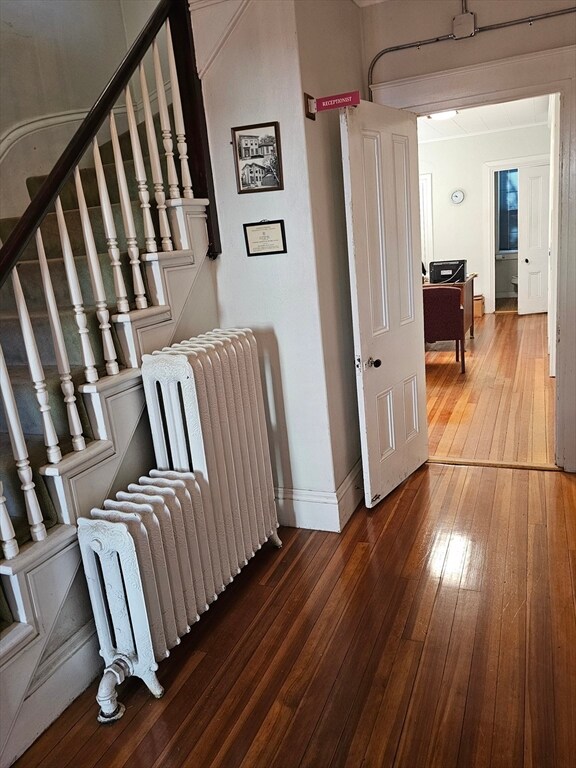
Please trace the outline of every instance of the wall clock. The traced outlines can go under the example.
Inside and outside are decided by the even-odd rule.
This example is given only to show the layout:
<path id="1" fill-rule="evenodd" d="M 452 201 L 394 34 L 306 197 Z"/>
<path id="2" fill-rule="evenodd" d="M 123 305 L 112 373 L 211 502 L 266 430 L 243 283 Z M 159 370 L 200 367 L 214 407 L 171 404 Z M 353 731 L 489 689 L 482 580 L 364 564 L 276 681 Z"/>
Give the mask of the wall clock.
<path id="1" fill-rule="evenodd" d="M 452 203 L 457 204 L 459 204 L 463 202 L 465 195 L 462 189 L 455 189 L 451 194 L 451 199 Z"/>

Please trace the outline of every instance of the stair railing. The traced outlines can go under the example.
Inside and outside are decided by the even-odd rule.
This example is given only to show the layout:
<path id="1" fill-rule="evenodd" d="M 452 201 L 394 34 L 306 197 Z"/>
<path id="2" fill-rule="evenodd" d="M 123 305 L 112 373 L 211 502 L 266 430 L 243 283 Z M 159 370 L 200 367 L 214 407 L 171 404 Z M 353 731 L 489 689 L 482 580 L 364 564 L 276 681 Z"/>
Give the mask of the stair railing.
<path id="1" fill-rule="evenodd" d="M 38 258 L 53 347 L 67 416 L 72 451 L 85 451 L 86 444 L 77 407 L 67 337 L 60 318 L 67 311 L 73 313 L 86 383 L 96 383 L 100 375 L 117 376 L 122 362 L 111 331 L 110 303 L 123 317 L 133 309 L 142 310 L 165 294 L 159 285 L 146 285 L 140 254 L 173 251 L 175 221 L 170 218 L 167 202 L 199 197 L 213 202 L 207 210 L 209 245 L 207 256 L 214 258 L 221 252 L 201 87 L 196 71 L 191 23 L 187 0 L 162 0 L 0 250 L 0 286 L 11 276 L 15 303 L 42 424 L 47 461 L 53 464 L 61 461 L 61 442 L 54 428 L 42 363 L 42 344 L 35 340 L 35 330 L 27 304 L 27 285 L 20 280 L 18 262 L 24 259 Z M 26 442 L 3 353 L 1 357 L 2 398 L 16 467 L 26 505 L 32 540 L 40 540 L 46 533 L 35 491 Z M 66 307 L 56 301 L 63 291 L 55 290 L 51 273 L 55 258 L 63 261 L 69 297 Z M 1 496 L 1 538 L 9 558 L 18 551 Z M 41 230 L 55 213 L 60 246 L 49 251 Z M 87 160 L 93 162 L 97 195 L 87 200 L 83 179 Z M 64 202 L 65 197 L 77 201 L 82 240 L 72 236 L 71 215 Z M 157 137 L 147 74 L 153 73 L 159 128 Z M 85 258 L 92 296 L 81 285 L 78 262 Z M 102 158 L 103 146 L 111 141 L 113 162 L 107 167 Z M 87 309 L 93 308 L 99 330 L 92 330 Z M 120 120 L 127 120 L 125 137 L 117 128 Z M 98 251 L 107 253 L 107 268 L 98 255 Z M 106 285 L 113 284 L 113 296 L 107 295 Z M 157 272 L 149 271 L 148 280 L 155 281 Z M 149 183 L 146 156 L 152 169 Z M 102 233 L 100 250 L 96 230 Z M 164 82 L 164 72 L 169 72 L 169 82 Z"/>

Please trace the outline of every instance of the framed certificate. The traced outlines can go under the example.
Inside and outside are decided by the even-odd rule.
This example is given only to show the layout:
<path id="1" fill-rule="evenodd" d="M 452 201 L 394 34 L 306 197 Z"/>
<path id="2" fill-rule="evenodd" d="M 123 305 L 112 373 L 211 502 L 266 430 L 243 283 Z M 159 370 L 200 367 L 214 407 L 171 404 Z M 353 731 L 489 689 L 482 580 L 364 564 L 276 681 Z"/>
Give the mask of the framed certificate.
<path id="1" fill-rule="evenodd" d="M 243 224 L 247 253 L 248 256 L 279 254 L 287 252 L 284 222 L 283 220 L 275 220 Z"/>

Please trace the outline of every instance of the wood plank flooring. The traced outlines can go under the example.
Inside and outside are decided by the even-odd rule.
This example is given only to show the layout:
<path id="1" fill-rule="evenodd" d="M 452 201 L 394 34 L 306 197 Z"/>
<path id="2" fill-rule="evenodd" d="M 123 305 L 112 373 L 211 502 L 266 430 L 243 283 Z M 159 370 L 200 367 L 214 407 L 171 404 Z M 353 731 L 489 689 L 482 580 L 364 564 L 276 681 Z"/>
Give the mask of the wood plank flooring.
<path id="1" fill-rule="evenodd" d="M 373 510 L 358 509 L 342 535 L 283 528 L 283 550 L 264 547 L 158 669 L 166 694 L 156 701 L 138 679 L 127 682 L 120 693 L 128 711 L 118 723 L 104 726 L 96 723 L 95 684 L 51 726 L 16 764 L 20 768 L 297 768 L 472 768 L 573 768 L 576 746 L 576 477 L 556 472 L 430 464 L 423 467 Z"/>
<path id="2" fill-rule="evenodd" d="M 554 466 L 554 429 L 555 379 L 548 377 L 547 332 L 547 315 L 490 314 L 476 320 L 475 339 L 466 339 L 466 373 L 461 375 L 459 366 L 455 361 L 453 342 L 436 342 L 426 353 L 427 396 L 430 456 L 435 459 L 501 463 L 511 465 Z"/>

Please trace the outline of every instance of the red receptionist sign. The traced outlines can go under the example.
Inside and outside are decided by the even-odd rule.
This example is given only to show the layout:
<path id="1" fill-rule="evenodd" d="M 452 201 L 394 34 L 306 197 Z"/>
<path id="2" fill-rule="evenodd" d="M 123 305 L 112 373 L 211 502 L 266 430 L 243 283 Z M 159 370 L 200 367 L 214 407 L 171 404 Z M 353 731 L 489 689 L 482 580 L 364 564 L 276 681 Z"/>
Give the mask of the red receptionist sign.
<path id="1" fill-rule="evenodd" d="M 351 106 L 357 106 L 360 102 L 360 95 L 359 91 L 352 91 L 354 92 L 343 93 L 325 97 L 316 98 L 316 110 L 317 112 Z"/>

